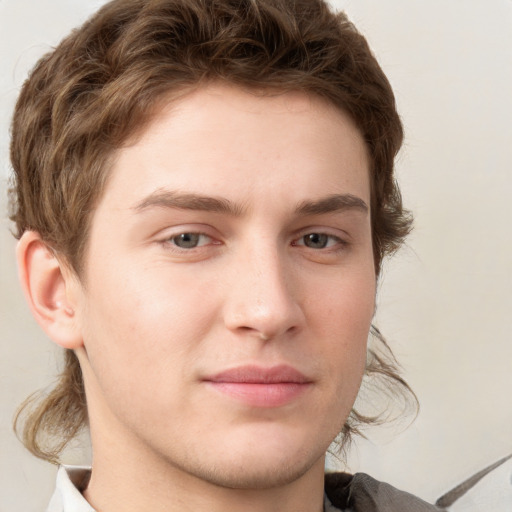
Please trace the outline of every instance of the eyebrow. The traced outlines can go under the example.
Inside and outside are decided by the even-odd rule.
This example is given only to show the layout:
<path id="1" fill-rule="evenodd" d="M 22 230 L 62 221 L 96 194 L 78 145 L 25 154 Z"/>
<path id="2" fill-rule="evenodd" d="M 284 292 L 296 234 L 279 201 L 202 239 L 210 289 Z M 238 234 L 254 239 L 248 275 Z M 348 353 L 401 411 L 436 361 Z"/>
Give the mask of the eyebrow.
<path id="1" fill-rule="evenodd" d="M 152 208 L 173 208 L 225 214 L 235 217 L 241 217 L 245 212 L 245 208 L 232 202 L 226 198 L 207 196 L 194 193 L 183 193 L 166 190 L 157 190 L 143 199 L 132 208 L 139 213 Z M 358 210 L 368 214 L 369 208 L 365 201 L 358 197 L 351 194 L 334 194 L 314 201 L 304 201 L 298 204 L 295 210 L 296 214 L 304 216 L 311 215 L 319 215 L 350 210 Z"/>
<path id="2" fill-rule="evenodd" d="M 224 198 L 205 196 L 193 193 L 185 193 L 163 190 L 157 190 L 149 195 L 137 204 L 134 208 L 138 213 L 154 207 L 167 208 L 173 208 L 189 210 L 194 210 L 226 214 L 232 216 L 241 216 L 245 210 L 241 207 L 236 205 L 227 199 Z"/>
<path id="3" fill-rule="evenodd" d="M 305 201 L 299 204 L 295 212 L 301 215 L 318 215 L 349 210 L 358 210 L 368 214 L 369 208 L 365 201 L 358 197 L 351 194 L 334 194 L 327 197 L 314 201 Z"/>

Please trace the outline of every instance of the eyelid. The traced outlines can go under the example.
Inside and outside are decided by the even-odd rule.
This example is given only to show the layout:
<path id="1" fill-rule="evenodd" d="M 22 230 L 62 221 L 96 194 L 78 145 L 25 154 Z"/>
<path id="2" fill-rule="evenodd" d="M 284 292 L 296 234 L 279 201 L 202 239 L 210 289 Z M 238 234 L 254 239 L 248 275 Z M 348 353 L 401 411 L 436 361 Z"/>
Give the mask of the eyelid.
<path id="1" fill-rule="evenodd" d="M 169 225 L 158 230 L 152 237 L 156 239 L 169 239 L 185 233 L 205 235 L 211 238 L 218 238 L 217 232 L 209 225 L 201 223 L 185 223 L 181 224 Z"/>
<path id="2" fill-rule="evenodd" d="M 332 226 L 318 225 L 310 225 L 303 228 L 299 229 L 295 232 L 294 239 L 296 241 L 310 234 L 320 234 L 325 235 L 329 237 L 337 239 L 344 243 L 348 244 L 353 239 L 349 232 L 339 227 Z"/>

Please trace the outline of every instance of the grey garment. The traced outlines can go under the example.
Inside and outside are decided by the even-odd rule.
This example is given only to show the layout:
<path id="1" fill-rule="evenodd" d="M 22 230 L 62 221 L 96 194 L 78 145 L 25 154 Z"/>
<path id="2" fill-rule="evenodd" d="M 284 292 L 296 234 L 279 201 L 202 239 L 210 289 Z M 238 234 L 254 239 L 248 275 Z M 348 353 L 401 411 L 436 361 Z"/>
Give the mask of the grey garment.
<path id="1" fill-rule="evenodd" d="M 446 510 L 430 504 L 408 493 L 399 490 L 386 483 L 380 482 L 363 473 L 358 473 L 351 475 L 344 473 L 331 473 L 326 475 L 325 486 L 325 491 L 330 503 L 342 512 L 438 512 Z"/>
<path id="2" fill-rule="evenodd" d="M 323 512 L 350 512 L 350 510 L 346 509 L 341 510 L 333 505 L 326 494 L 324 494 L 324 503 Z"/>

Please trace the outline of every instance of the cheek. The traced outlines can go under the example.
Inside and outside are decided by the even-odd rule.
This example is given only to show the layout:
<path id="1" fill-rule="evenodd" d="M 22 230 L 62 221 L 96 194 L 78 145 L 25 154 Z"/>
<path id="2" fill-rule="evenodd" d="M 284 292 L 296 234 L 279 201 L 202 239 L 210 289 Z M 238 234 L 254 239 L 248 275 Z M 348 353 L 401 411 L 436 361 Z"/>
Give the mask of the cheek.
<path id="1" fill-rule="evenodd" d="M 160 383 L 178 379 L 180 375 L 204 334 L 208 330 L 214 309 L 211 301 L 204 293 L 200 294 L 197 286 L 191 286 L 188 280 L 175 274 L 171 276 L 163 272 L 154 273 L 145 271 L 134 272 L 120 264 L 114 268 L 96 269 L 97 273 L 90 282 L 95 284 L 88 289 L 84 320 L 84 342 L 90 362 L 98 380 L 106 393 L 123 389 L 128 393 L 144 393 L 144 389 Z"/>
<path id="2" fill-rule="evenodd" d="M 361 279 L 347 280 L 339 282 L 312 299 L 312 309 L 311 314 L 315 321 L 318 338 L 325 340 L 326 359 L 328 364 L 329 377 L 337 389 L 335 394 L 351 397 L 356 395 L 365 368 L 367 343 L 372 319 L 374 314 L 376 285 L 371 273 L 367 273 L 368 277 Z"/>
<path id="3" fill-rule="evenodd" d="M 356 340 L 367 336 L 374 313 L 375 307 L 376 282 L 373 272 L 356 274 L 348 272 L 339 279 L 333 279 L 330 284 L 309 297 L 307 308 L 311 308 L 310 316 L 319 319 L 319 323 L 324 326 L 326 337 L 330 333 L 341 337 L 339 339 Z"/>

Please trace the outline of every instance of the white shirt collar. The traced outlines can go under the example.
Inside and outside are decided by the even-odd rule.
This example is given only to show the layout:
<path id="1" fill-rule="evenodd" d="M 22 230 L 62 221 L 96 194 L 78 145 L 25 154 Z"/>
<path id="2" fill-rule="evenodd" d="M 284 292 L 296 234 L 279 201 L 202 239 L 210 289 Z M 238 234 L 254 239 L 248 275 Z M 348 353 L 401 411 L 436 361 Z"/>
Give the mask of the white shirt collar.
<path id="1" fill-rule="evenodd" d="M 76 466 L 61 466 L 57 472 L 56 488 L 47 509 L 47 512 L 95 512 L 80 492 L 85 488 L 90 477 L 91 468 Z"/>

